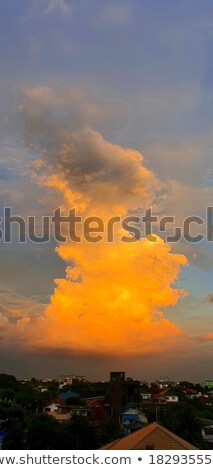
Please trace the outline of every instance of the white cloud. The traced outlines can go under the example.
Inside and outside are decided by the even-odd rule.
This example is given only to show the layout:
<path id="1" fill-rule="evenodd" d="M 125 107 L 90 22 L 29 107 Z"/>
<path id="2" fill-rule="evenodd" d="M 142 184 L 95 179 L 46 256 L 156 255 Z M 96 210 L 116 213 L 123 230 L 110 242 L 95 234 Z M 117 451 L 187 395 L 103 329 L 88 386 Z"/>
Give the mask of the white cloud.
<path id="1" fill-rule="evenodd" d="M 65 14 L 69 12 L 71 8 L 71 4 L 69 4 L 64 0 L 48 0 L 48 4 L 45 10 L 44 11 L 45 14 L 51 14 L 54 12 L 59 12 Z"/>
<path id="2" fill-rule="evenodd" d="M 131 17 L 132 11 L 129 5 L 128 5 L 124 3 L 118 3 L 114 2 L 108 4 L 103 7 L 98 18 L 98 23 L 102 25 L 109 25 L 113 24 L 120 25 L 126 24 Z"/>

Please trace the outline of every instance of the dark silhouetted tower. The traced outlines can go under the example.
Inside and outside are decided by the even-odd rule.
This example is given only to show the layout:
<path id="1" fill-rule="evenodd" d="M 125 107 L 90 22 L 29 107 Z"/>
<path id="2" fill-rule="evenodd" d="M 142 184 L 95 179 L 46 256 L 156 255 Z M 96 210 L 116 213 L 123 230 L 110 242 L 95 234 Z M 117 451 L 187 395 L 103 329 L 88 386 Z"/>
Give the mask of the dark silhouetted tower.
<path id="1" fill-rule="evenodd" d="M 126 394 L 125 385 L 125 372 L 110 372 L 110 412 L 111 416 L 117 420 L 119 420 L 119 415 L 121 407 L 125 404 L 125 398 Z"/>

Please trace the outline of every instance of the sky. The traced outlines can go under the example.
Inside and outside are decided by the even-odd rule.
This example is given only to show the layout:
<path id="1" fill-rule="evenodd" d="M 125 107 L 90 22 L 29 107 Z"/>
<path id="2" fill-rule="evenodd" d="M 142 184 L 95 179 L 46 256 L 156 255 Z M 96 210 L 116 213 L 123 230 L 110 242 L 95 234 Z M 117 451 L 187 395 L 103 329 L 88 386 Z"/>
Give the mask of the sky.
<path id="1" fill-rule="evenodd" d="M 1 49 L 0 54 L 0 201 L 1 231 L 4 223 L 4 207 L 11 207 L 12 214 L 24 217 L 35 216 L 37 232 L 42 233 L 41 220 L 60 207 L 64 216 L 73 207 L 83 219 L 94 216 L 100 217 L 105 227 L 110 217 L 142 216 L 149 207 L 160 218 L 173 215 L 176 227 L 182 227 L 185 217 L 196 216 L 206 221 L 206 206 L 212 206 L 213 197 L 212 160 L 213 136 L 213 67 L 212 63 L 213 31 L 212 1 L 175 0 L 113 0 L 0 0 L 1 11 L 0 22 Z M 206 224 L 199 227 L 191 225 L 191 235 L 203 234 L 203 240 L 198 243 L 190 242 L 183 237 L 175 243 L 167 243 L 165 236 L 154 227 L 157 238 L 155 242 L 144 235 L 130 244 L 120 241 L 123 230 L 116 225 L 113 244 L 103 240 L 98 243 L 91 243 L 84 239 L 79 244 L 69 240 L 65 243 L 55 240 L 52 232 L 47 243 L 19 243 L 18 231 L 14 230 L 11 244 L 0 240 L 0 337 L 1 371 L 21 377 L 56 377 L 60 374 L 73 373 L 85 375 L 90 379 L 108 379 L 110 370 L 125 370 L 128 375 L 147 380 L 165 377 L 198 381 L 212 378 L 213 327 L 212 316 L 213 294 L 212 276 L 213 264 L 213 241 L 206 241 Z"/>

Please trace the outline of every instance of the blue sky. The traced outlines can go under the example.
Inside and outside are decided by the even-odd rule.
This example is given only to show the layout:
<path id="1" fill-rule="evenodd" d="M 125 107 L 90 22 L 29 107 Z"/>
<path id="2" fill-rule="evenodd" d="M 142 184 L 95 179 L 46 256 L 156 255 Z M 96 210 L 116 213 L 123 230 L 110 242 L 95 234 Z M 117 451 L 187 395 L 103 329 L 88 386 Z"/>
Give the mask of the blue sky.
<path id="1" fill-rule="evenodd" d="M 168 197 L 160 206 L 162 213 L 174 213 L 179 221 L 185 216 L 194 214 L 205 217 L 205 205 L 212 205 L 213 189 L 212 185 L 213 111 L 213 67 L 212 58 L 213 36 L 213 10 L 211 1 L 176 0 L 134 0 L 130 1 L 86 0 L 0 0 L 1 13 L 0 22 L 1 49 L 0 56 L 1 75 L 0 84 L 0 131 L 1 145 L 0 149 L 1 211 L 4 205 L 12 205 L 15 211 L 25 214 L 35 207 L 38 215 L 50 211 L 49 199 L 51 195 L 46 188 L 42 191 L 29 177 L 29 164 L 38 153 L 26 146 L 26 126 L 18 109 L 26 89 L 33 87 L 49 87 L 53 89 L 71 87 L 82 87 L 87 90 L 89 103 L 103 103 L 103 107 L 110 106 L 109 117 L 95 122 L 94 126 L 107 140 L 125 147 L 131 147 L 143 153 L 145 165 L 157 174 L 161 181 L 167 185 Z M 37 247 L 30 245 L 20 247 L 16 242 L 10 247 L 0 245 L 2 264 L 0 279 L 3 301 L 6 305 L 10 296 L 16 296 L 20 304 L 27 299 L 42 306 L 47 303 L 54 287 L 53 279 L 64 276 L 64 262 L 54 253 L 54 241 L 47 246 Z M 212 303 L 204 301 L 213 290 L 212 281 L 213 257 L 212 244 L 201 243 L 195 246 L 182 242 L 173 248 L 174 252 L 186 254 L 189 265 L 182 270 L 180 277 L 181 286 L 188 292 L 188 296 L 178 302 L 176 306 L 165 309 L 165 315 L 189 334 L 199 337 L 208 332 L 212 332 Z M 199 354 L 195 359 L 198 364 L 195 380 L 211 373 L 209 358 L 212 351 L 212 341 L 198 343 Z M 189 352 L 188 359 L 190 366 L 177 369 L 185 377 L 190 371 L 193 359 Z M 172 366 L 162 364 L 162 375 L 167 372 L 172 374 Z M 19 374 L 24 374 L 28 367 L 18 366 Z M 74 367 L 84 367 L 81 359 L 76 363 Z M 94 368 L 92 364 L 89 373 L 94 376 Z M 153 374 L 157 374 L 158 367 L 153 366 Z M 40 374 L 39 359 L 35 366 Z M 148 362 L 146 374 L 151 370 Z M 12 360 L 9 367 L 13 371 Z M 135 366 L 135 374 L 140 369 Z"/>

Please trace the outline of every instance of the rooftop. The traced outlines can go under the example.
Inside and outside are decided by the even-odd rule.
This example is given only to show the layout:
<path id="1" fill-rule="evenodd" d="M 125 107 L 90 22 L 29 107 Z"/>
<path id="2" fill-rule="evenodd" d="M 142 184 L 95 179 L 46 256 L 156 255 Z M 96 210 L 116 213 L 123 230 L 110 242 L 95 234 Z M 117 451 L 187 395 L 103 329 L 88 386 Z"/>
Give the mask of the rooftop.
<path id="1" fill-rule="evenodd" d="M 171 432 L 165 428 L 154 422 L 135 432 L 129 435 L 105 445 L 105 446 L 100 449 L 111 450 L 140 450 L 144 449 L 148 446 L 152 446 L 156 450 L 196 450 L 196 447 L 181 438 L 175 434 Z"/>

